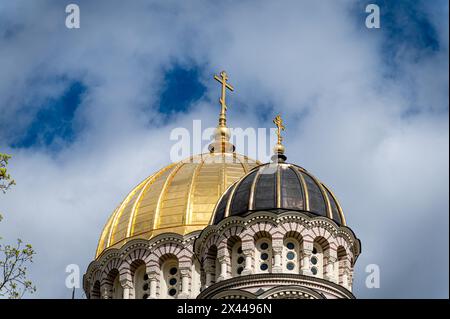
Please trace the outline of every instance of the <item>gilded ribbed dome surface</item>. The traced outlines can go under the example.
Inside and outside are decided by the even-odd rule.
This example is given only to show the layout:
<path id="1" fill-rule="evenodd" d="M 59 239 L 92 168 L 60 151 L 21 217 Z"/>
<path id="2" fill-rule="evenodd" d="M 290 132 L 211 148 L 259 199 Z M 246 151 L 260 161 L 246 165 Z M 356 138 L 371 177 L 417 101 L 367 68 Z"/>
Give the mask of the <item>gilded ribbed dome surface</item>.
<path id="1" fill-rule="evenodd" d="M 132 190 L 115 210 L 107 222 L 102 232 L 98 245 L 96 258 L 106 249 L 112 247 L 120 247 L 128 241 L 135 238 L 142 238 L 149 239 L 161 233 L 173 232 L 184 235 L 193 231 L 200 230 L 208 225 L 214 208 L 219 198 L 226 189 L 237 180 L 259 164 L 259 163 L 245 156 L 230 152 L 219 152 L 193 156 L 185 160 L 167 166 L 144 180 Z"/>
<path id="2" fill-rule="evenodd" d="M 293 210 L 302 211 L 310 215 L 315 215 L 324 216 L 334 220 L 338 225 L 346 225 L 344 216 L 341 208 L 336 198 L 329 188 L 303 168 L 293 164 L 285 163 L 269 163 L 260 166 L 252 170 L 227 189 L 219 201 L 213 213 L 212 223 L 216 224 L 226 217 L 244 215 L 254 211 L 267 210 L 272 211 Z"/>

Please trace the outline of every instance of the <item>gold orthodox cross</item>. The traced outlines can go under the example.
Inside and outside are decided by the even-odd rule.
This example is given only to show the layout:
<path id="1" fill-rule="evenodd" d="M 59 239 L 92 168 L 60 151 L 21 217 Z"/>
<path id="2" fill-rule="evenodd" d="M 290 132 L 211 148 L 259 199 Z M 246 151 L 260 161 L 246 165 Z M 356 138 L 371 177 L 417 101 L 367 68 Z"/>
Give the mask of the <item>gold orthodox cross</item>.
<path id="1" fill-rule="evenodd" d="M 221 96 L 219 100 L 219 101 L 221 105 L 221 110 L 219 120 L 219 125 L 224 126 L 226 125 L 226 112 L 227 108 L 226 101 L 226 89 L 229 89 L 230 91 L 234 91 L 234 89 L 228 82 L 227 84 L 228 77 L 227 73 L 223 70 L 220 74 L 220 77 L 216 75 L 214 75 L 214 79 L 221 83 Z"/>
<path id="2" fill-rule="evenodd" d="M 274 118 L 273 122 L 277 127 L 278 144 L 282 145 L 281 144 L 282 138 L 281 133 L 282 129 L 284 132 L 285 128 L 285 125 L 284 127 L 283 122 L 280 115 L 278 115 Z"/>

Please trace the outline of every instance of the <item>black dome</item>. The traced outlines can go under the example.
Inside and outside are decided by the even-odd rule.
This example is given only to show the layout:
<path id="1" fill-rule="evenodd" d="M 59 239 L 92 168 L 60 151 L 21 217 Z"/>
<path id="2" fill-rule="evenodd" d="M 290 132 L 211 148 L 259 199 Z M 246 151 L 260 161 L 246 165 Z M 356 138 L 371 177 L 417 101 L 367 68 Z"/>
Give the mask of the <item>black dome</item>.
<path id="1" fill-rule="evenodd" d="M 345 219 L 341 208 L 334 194 L 322 183 L 304 169 L 296 165 L 287 163 L 269 163 L 256 167 L 239 180 L 229 187 L 219 200 L 215 208 L 211 221 L 213 224 L 217 224 L 223 219 L 230 216 L 241 216 L 253 211 L 268 210 L 272 211 L 277 210 L 293 210 L 302 211 L 312 215 L 317 215 L 327 217 L 334 220 L 338 225 L 345 225 Z"/>

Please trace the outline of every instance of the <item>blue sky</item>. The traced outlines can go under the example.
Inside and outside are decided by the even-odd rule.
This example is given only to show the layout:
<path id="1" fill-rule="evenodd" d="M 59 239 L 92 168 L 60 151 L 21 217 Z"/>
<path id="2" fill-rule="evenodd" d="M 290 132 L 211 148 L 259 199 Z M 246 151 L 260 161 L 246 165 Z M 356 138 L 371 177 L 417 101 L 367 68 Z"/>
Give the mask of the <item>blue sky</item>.
<path id="1" fill-rule="evenodd" d="M 282 4 L 248 1 L 227 5 L 220 3 L 162 1 L 149 3 L 137 1 L 127 5 L 117 1 L 92 4 L 88 1 L 73 1 L 81 6 L 81 29 L 64 28 L 66 2 L 42 1 L 38 4 L 25 1 L 4 1 L 0 6 L 0 150 L 12 154 L 11 172 L 19 184 L 0 200 L 5 219 L 0 225 L 0 233 L 8 240 L 19 236 L 35 245 L 38 255 L 31 274 L 38 287 L 37 297 L 63 297 L 71 295 L 64 286 L 65 265 L 79 263 L 82 273 L 93 256 L 100 231 L 110 213 L 135 184 L 169 162 L 170 130 L 175 127 L 191 128 L 193 119 L 201 119 L 204 126 L 214 126 L 217 120 L 219 90 L 211 76 L 226 68 L 236 89 L 230 96 L 229 125 L 236 127 L 270 127 L 273 114 L 281 112 L 287 120 L 286 142 L 289 160 L 308 169 L 333 189 L 341 201 L 349 224 L 362 241 L 363 251 L 356 268 L 355 293 L 360 298 L 448 297 L 448 5 L 447 1 L 288 1 Z M 369 290 L 364 285 L 365 265 L 379 263 L 381 270 L 381 288 Z M 365 5 L 377 3 L 381 11 L 381 29 L 365 28 Z"/>

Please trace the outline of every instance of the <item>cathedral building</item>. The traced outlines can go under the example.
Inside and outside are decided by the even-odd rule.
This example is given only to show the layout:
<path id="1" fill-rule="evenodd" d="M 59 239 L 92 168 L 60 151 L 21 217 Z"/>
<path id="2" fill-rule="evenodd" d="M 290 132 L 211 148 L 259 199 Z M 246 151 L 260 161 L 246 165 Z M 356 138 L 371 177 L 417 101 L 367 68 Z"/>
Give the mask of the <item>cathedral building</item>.
<path id="1" fill-rule="evenodd" d="M 342 208 L 333 192 L 310 172 L 298 165 L 287 162 L 281 134 L 284 129 L 281 116 L 275 117 L 274 122 L 278 130 L 278 140 L 270 163 L 262 163 L 235 152 L 226 123 L 226 90 L 232 90 L 226 72 L 214 77 L 221 85 L 221 110 L 213 141 L 209 147 L 209 153 L 196 155 L 177 163 L 172 163 L 145 179 L 130 192 L 110 216 L 100 236 L 95 258 L 90 264 L 83 278 L 83 288 L 88 298 L 139 299 L 160 299 L 169 298 L 192 299 L 275 299 L 284 298 L 317 299 L 354 298 L 352 291 L 354 265 L 361 251 L 360 241 L 346 223 Z"/>

